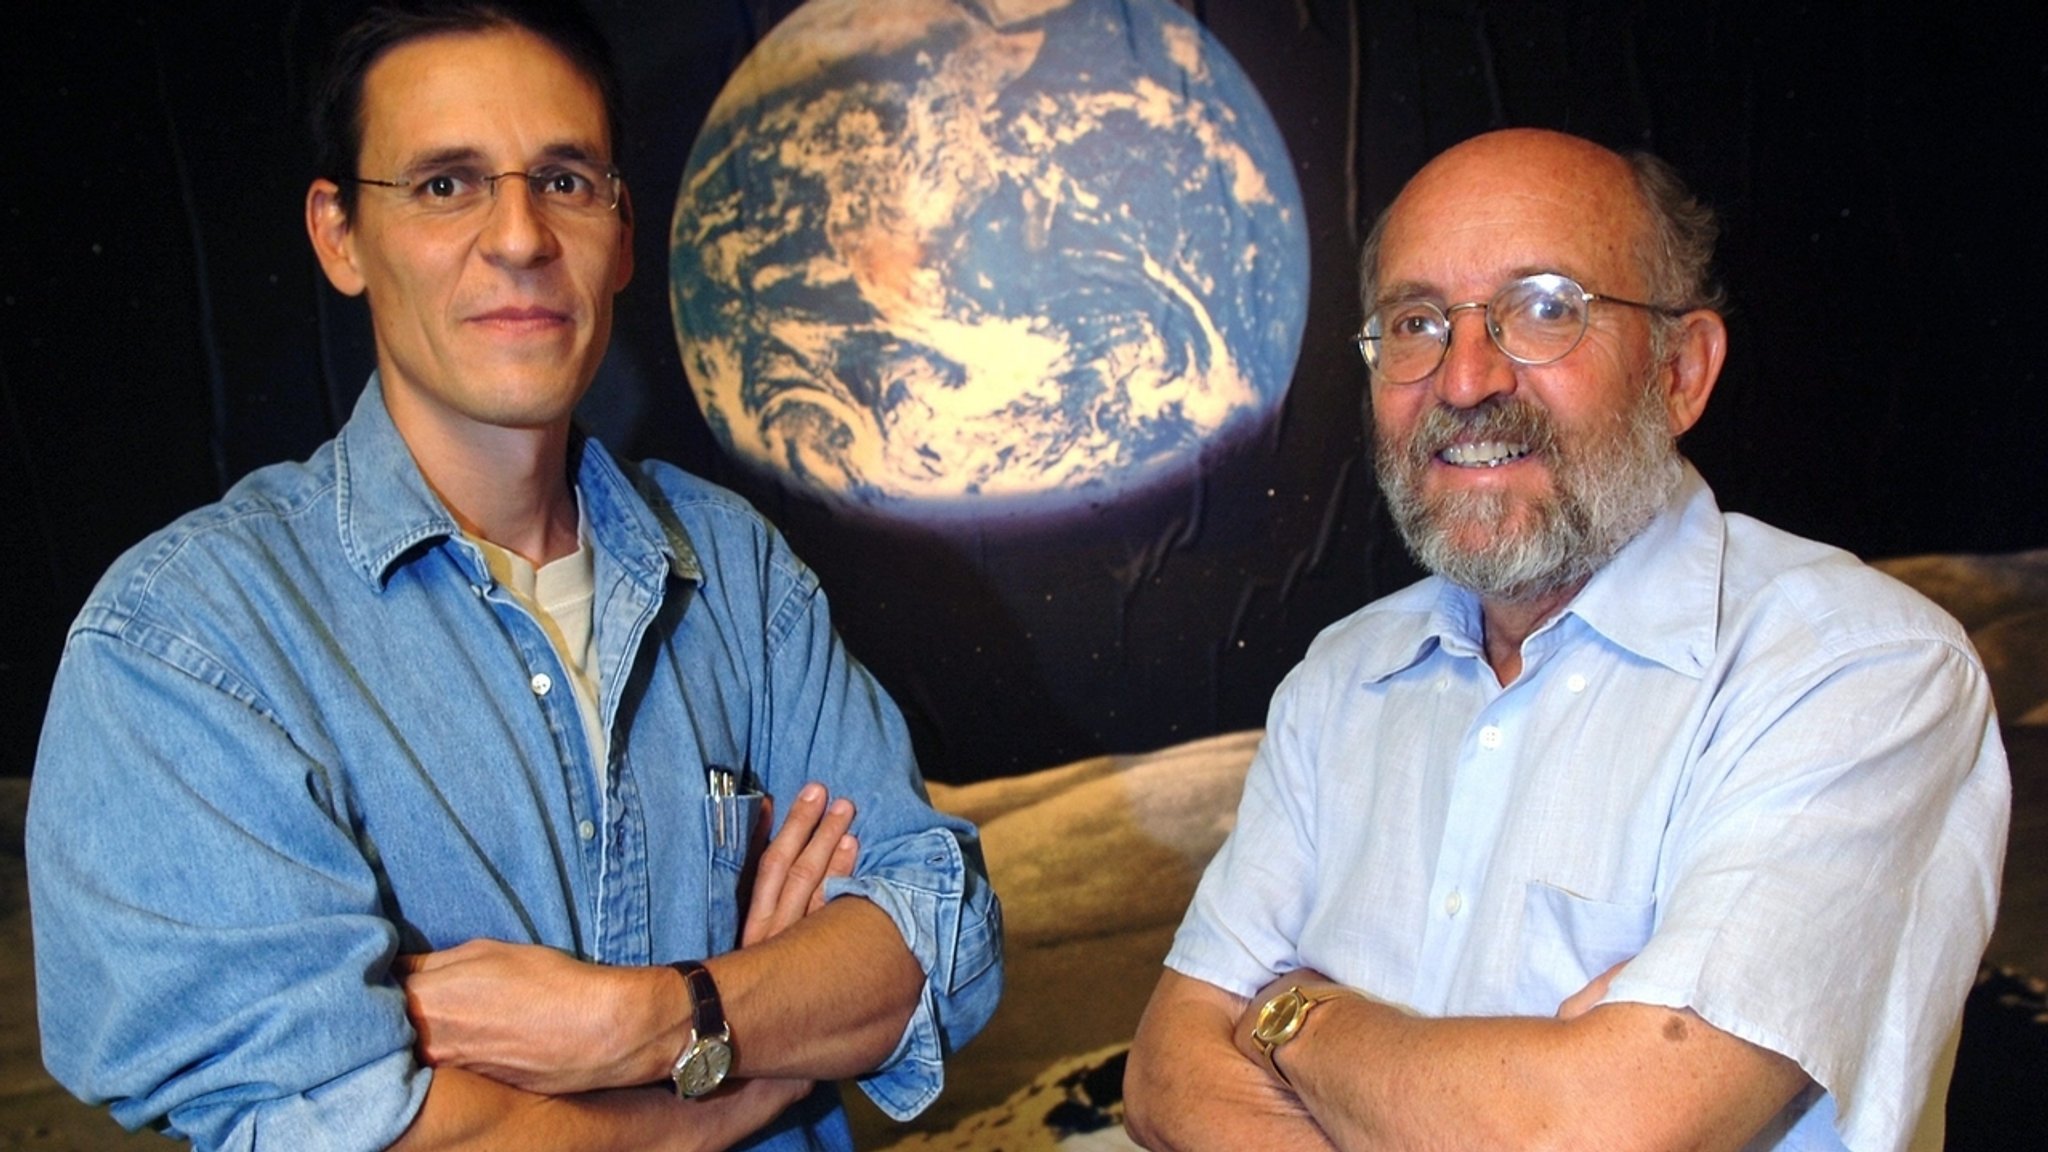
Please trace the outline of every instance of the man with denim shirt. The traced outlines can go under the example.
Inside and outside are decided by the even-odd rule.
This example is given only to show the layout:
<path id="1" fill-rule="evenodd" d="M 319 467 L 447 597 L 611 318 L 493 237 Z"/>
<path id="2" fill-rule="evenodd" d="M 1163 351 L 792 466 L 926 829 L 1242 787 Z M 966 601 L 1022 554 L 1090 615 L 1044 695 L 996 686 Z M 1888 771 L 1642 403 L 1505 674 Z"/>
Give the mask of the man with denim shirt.
<path id="1" fill-rule="evenodd" d="M 896 708 L 837 641 L 816 579 L 742 500 L 669 466 L 619 462 L 571 424 L 608 341 L 612 300 L 631 272 L 631 201 L 615 168 L 617 90 L 603 42 L 582 15 L 538 4 L 434 2 L 374 13 L 342 42 L 325 102 L 322 171 L 306 198 L 307 229 L 335 287 L 369 297 L 378 367 L 344 431 L 305 463 L 267 467 L 132 550 L 103 579 L 71 629 L 36 765 L 27 834 L 44 1059 L 59 1080 L 130 1127 L 155 1126 L 207 1149 L 847 1148 L 850 1135 L 830 1080 L 855 1077 L 887 1113 L 907 1118 L 939 1093 L 943 1058 L 983 1026 L 1001 989 L 1000 921 L 971 826 L 930 809 Z"/>
<path id="2" fill-rule="evenodd" d="M 1839 551 L 1723 511 L 1673 442 L 1701 416 L 1727 339 L 1708 277 L 1713 221 L 1664 165 L 1556 133 L 1512 129 L 1467 140 L 1425 165 L 1379 221 L 1363 258 L 1366 355 L 1381 488 L 1410 548 L 1435 575 L 1329 627 L 1277 692 L 1232 833 L 1204 876 L 1140 1027 L 1126 1084 L 1129 1127 L 1148 1148 L 1904 1149 L 1937 1147 L 1960 1009 L 1993 921 L 2011 795 L 1986 678 L 1960 627 L 1922 598 Z"/>

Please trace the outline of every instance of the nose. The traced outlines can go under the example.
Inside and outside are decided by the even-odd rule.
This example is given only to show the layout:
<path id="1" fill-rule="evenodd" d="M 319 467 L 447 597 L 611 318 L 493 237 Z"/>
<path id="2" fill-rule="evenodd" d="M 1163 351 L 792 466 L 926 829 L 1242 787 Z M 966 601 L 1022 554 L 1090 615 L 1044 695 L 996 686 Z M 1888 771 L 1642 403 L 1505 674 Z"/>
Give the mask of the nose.
<path id="1" fill-rule="evenodd" d="M 1443 402 L 1453 407 L 1464 409 L 1475 407 L 1495 395 L 1512 392 L 1516 386 L 1515 364 L 1496 344 L 1487 328 L 1487 313 L 1482 307 L 1470 307 L 1462 317 L 1457 309 L 1450 313 L 1448 343 L 1435 379 L 1435 390 Z"/>
<path id="2" fill-rule="evenodd" d="M 511 173 L 497 179 L 488 203 L 479 245 L 486 258 L 509 267 L 533 267 L 547 262 L 560 253 L 559 242 L 527 180 L 517 173 Z"/>

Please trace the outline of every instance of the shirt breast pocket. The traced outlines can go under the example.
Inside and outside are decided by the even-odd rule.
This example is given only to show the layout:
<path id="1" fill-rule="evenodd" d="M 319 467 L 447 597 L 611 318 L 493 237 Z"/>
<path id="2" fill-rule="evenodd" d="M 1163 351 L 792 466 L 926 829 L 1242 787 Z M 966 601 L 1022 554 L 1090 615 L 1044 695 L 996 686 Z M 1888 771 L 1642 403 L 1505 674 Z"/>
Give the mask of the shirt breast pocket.
<path id="1" fill-rule="evenodd" d="M 1588 899 L 1543 881 L 1531 881 L 1526 887 L 1520 962 L 1515 993 L 1515 1012 L 1543 1017 L 1554 1014 L 1563 1001 L 1613 966 L 1638 954 L 1648 941 L 1654 920 L 1655 902 L 1618 903 Z"/>
<path id="2" fill-rule="evenodd" d="M 762 814 L 763 794 L 755 790 L 726 795 L 708 795 L 704 802 L 705 831 L 710 854 L 707 876 L 707 938 L 705 955 L 716 955 L 736 948 L 739 940 L 742 887 L 750 878 L 748 872 L 753 841 Z"/>

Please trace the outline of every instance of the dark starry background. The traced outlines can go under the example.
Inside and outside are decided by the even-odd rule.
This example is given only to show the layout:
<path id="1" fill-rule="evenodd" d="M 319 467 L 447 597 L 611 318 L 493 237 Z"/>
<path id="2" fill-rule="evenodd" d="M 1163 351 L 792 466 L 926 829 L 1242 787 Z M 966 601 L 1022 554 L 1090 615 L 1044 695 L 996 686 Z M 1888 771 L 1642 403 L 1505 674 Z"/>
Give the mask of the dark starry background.
<path id="1" fill-rule="evenodd" d="M 1931 551 L 2007 551 L 2048 543 L 2042 445 L 2048 424 L 2040 376 L 2044 176 L 2033 158 L 2048 135 L 2048 41 L 2039 9 L 2010 5 L 1988 22 L 1956 5 L 1641 4 L 1210 0 L 1188 4 L 1251 74 L 1287 138 L 1307 205 L 1313 268 L 1306 343 L 1285 409 L 1259 436 L 1211 458 L 1197 481 L 1071 520 L 915 529 L 849 519 L 744 471 L 719 453 L 686 387 L 667 312 L 665 222 L 695 128 L 730 70 L 791 0 L 640 4 L 596 5 L 618 47 L 629 96 L 626 165 L 639 203 L 638 276 L 620 302 L 615 344 L 583 413 L 588 426 L 626 454 L 664 456 L 745 492 L 821 572 L 844 634 L 906 708 L 930 775 L 955 782 L 1020 772 L 1102 751 L 1136 751 L 1260 723 L 1270 691 L 1321 626 L 1413 576 L 1378 503 L 1364 451 L 1353 258 L 1361 230 L 1419 164 L 1448 144 L 1496 125 L 1547 125 L 1665 154 L 1724 215 L 1733 348 L 1719 394 L 1687 446 L 1727 505 L 1872 557 Z M 26 775 L 63 628 L 117 551 L 262 463 L 307 455 L 345 419 L 371 362 L 364 314 L 320 282 L 299 222 L 309 163 L 300 117 L 313 61 L 352 9 L 336 0 L 267 5 L 55 5 L 3 46 L 8 178 L 0 183 L 0 484 L 0 545 L 15 562 L 14 599 L 0 638 L 0 774 Z"/>

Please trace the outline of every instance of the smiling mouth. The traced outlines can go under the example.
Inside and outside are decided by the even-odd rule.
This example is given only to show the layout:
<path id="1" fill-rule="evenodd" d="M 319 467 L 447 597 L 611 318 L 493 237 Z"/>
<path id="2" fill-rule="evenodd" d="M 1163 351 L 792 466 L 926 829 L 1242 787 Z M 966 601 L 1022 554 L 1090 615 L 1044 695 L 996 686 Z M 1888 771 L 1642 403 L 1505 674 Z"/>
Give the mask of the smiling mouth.
<path id="1" fill-rule="evenodd" d="M 1438 459 L 1449 465 L 1462 468 L 1496 468 L 1522 458 L 1530 454 L 1532 448 L 1526 443 L 1485 440 L 1450 445 L 1438 453 Z"/>

